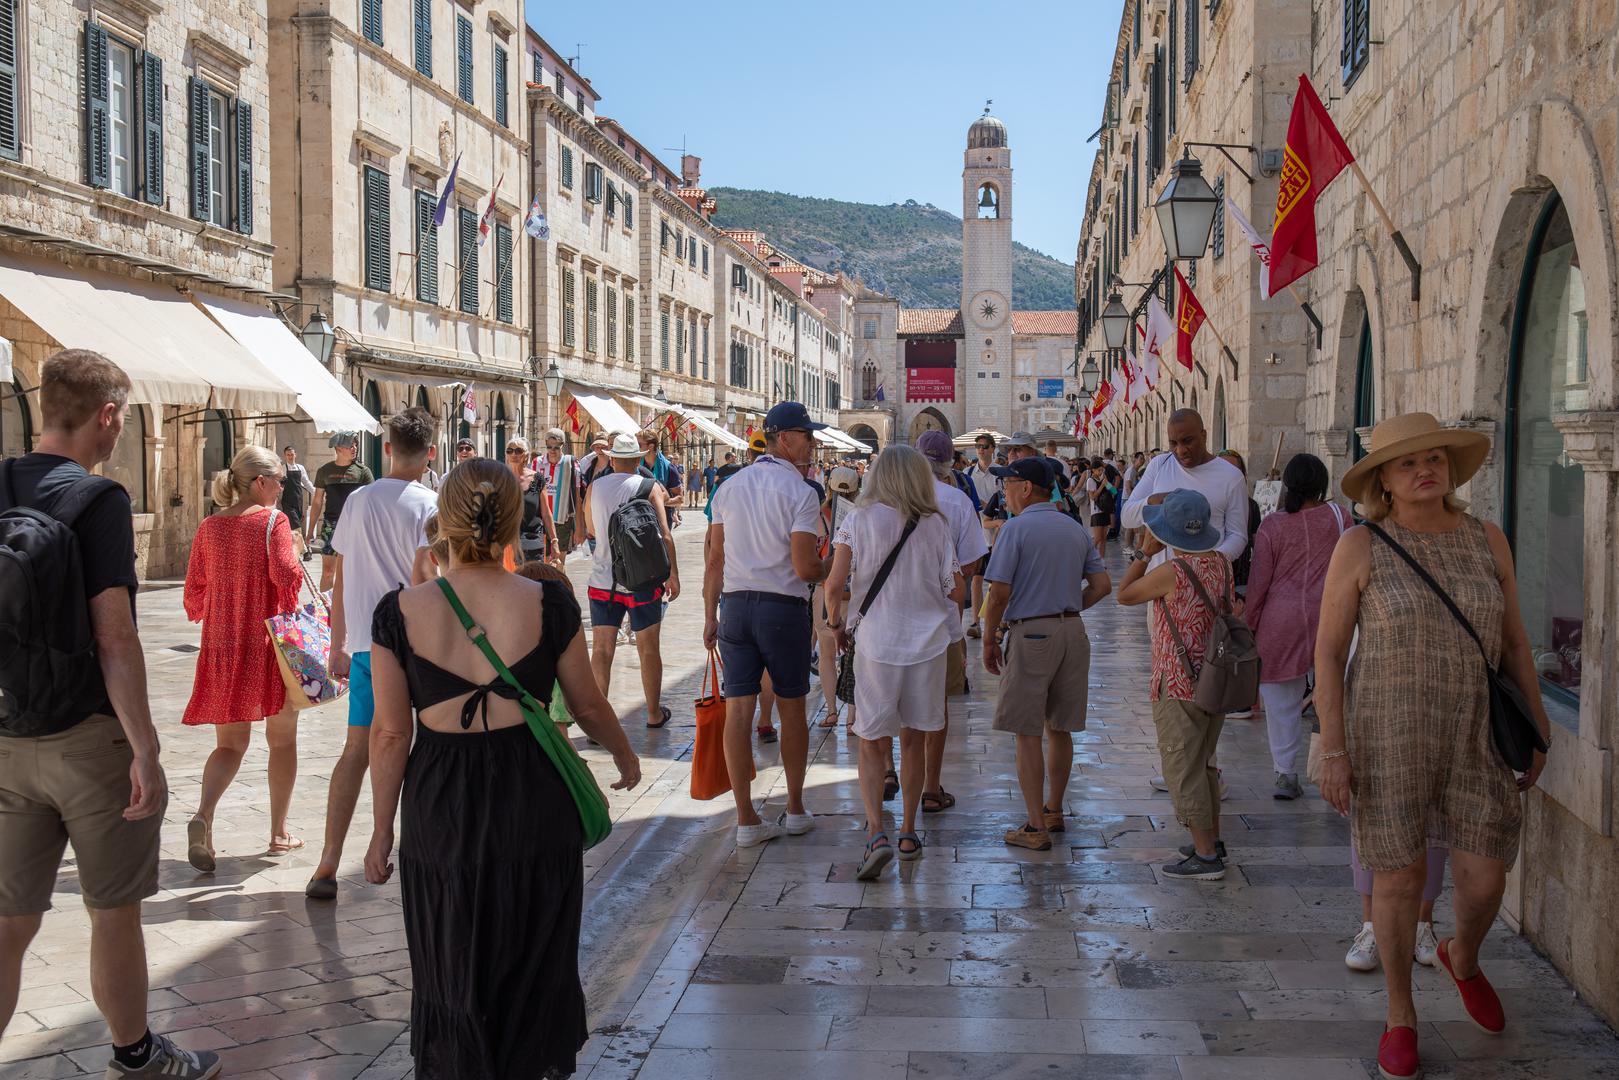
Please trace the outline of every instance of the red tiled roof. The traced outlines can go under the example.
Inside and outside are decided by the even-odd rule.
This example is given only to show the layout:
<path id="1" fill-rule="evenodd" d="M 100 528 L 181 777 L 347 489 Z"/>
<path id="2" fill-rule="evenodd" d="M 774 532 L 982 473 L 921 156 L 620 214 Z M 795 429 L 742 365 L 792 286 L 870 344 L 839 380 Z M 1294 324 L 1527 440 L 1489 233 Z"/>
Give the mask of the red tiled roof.
<path id="1" fill-rule="evenodd" d="M 1078 324 L 1076 309 L 1047 311 L 1013 311 L 1012 316 L 1012 328 L 1014 334 L 1027 335 L 1062 335 L 1072 337 L 1077 333 Z"/>
<path id="2" fill-rule="evenodd" d="M 956 309 L 903 309 L 899 311 L 898 334 L 903 335 L 930 334 L 953 335 L 963 335 L 964 329 L 960 311 Z"/>

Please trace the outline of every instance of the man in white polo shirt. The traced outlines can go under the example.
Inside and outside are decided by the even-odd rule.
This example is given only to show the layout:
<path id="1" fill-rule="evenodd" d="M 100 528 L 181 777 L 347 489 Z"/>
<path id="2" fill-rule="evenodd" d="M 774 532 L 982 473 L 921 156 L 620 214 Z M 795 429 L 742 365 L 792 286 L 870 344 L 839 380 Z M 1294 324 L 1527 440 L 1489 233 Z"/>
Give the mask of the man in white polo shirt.
<path id="1" fill-rule="evenodd" d="M 723 692 L 727 702 L 725 754 L 737 807 L 736 845 L 749 848 L 784 834 L 803 835 L 815 824 L 802 803 L 808 753 L 806 706 L 811 674 L 810 589 L 825 578 L 830 564 L 818 556 L 817 543 L 821 520 L 815 490 L 804 481 L 803 470 L 817 450 L 813 432 L 827 426 L 813 421 L 802 403 L 784 402 L 771 409 L 763 422 L 768 451 L 721 485 L 710 502 L 711 520 L 706 540 L 704 590 L 706 647 L 718 648 L 724 668 Z M 752 752 L 751 723 L 764 674 L 769 673 L 781 719 L 780 749 L 787 785 L 787 810 L 780 823 L 762 822 L 751 801 Z"/>

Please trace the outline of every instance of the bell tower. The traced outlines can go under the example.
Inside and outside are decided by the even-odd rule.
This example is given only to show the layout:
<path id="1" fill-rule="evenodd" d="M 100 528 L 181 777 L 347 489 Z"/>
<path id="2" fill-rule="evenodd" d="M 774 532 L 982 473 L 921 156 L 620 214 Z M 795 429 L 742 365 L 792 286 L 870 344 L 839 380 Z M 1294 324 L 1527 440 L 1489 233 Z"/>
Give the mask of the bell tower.
<path id="1" fill-rule="evenodd" d="M 969 129 L 962 178 L 963 202 L 963 252 L 961 290 L 963 329 L 964 422 L 966 429 L 990 427 L 1010 434 L 1012 419 L 1012 172 L 1005 124 L 990 114 L 991 102 L 987 102 L 983 114 Z"/>

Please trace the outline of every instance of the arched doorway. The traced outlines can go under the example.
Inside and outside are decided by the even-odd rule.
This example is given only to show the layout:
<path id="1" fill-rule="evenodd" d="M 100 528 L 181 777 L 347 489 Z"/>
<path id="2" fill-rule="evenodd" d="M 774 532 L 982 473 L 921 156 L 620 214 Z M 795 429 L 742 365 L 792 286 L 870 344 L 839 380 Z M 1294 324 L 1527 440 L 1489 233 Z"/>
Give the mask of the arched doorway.
<path id="1" fill-rule="evenodd" d="M 497 394 L 494 401 L 493 412 L 494 429 L 493 430 L 494 446 L 490 455 L 497 460 L 504 460 L 503 456 L 508 440 L 508 434 L 507 415 L 503 396 Z"/>
<path id="2" fill-rule="evenodd" d="M 1539 676 L 1552 695 L 1574 702 L 1580 694 L 1584 591 L 1584 470 L 1569 457 L 1552 418 L 1561 414 L 1590 408 L 1587 357 L 1587 314 L 1584 282 L 1570 218 L 1556 191 L 1548 196 L 1533 227 L 1512 318 L 1503 442 L 1506 470 L 1504 523 L 1515 554 L 1521 610 Z"/>
<path id="3" fill-rule="evenodd" d="M 877 433 L 871 426 L 864 424 L 855 424 L 849 429 L 849 433 L 852 437 L 873 448 L 873 452 L 879 451 L 881 447 Z"/>
<path id="4" fill-rule="evenodd" d="M 929 407 L 918 413 L 911 422 L 909 432 L 909 441 L 914 442 L 923 432 L 931 430 L 941 430 L 948 436 L 952 433 L 949 423 L 942 414 L 933 408 Z"/>
<path id="5" fill-rule="evenodd" d="M 1224 384 L 1222 379 L 1216 382 L 1213 401 L 1211 422 L 1209 431 L 1212 445 L 1219 449 L 1230 448 L 1228 433 L 1226 399 Z"/>
<path id="6" fill-rule="evenodd" d="M 1354 419 L 1351 434 L 1352 458 L 1357 461 L 1366 455 L 1366 450 L 1358 430 L 1373 426 L 1376 421 L 1376 385 L 1372 331 L 1369 315 L 1363 311 L 1360 326 L 1356 365 L 1354 403 Z"/>
<path id="7" fill-rule="evenodd" d="M 232 424 L 227 414 L 220 410 L 210 409 L 203 414 L 202 429 L 204 440 L 202 463 L 202 486 L 206 506 L 213 507 L 211 492 L 213 478 L 217 472 L 228 467 L 234 453 Z"/>
<path id="8" fill-rule="evenodd" d="M 367 433 L 362 436 L 361 445 L 362 462 L 372 471 L 374 476 L 382 476 L 382 436 Z M 374 419 L 381 420 L 382 408 L 379 389 L 375 380 L 368 380 L 363 389 L 362 404 Z"/>

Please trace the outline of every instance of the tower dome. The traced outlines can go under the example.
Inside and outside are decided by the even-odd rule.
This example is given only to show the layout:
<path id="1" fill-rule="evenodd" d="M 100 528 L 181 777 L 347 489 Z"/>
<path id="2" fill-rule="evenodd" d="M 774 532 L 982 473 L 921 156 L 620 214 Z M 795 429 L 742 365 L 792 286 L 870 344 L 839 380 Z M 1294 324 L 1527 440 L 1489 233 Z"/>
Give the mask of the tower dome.
<path id="1" fill-rule="evenodd" d="M 990 102 L 986 102 L 983 115 L 971 125 L 968 135 L 968 149 L 995 148 L 1007 147 L 1007 135 L 1006 128 L 1002 121 L 990 115 Z"/>

